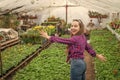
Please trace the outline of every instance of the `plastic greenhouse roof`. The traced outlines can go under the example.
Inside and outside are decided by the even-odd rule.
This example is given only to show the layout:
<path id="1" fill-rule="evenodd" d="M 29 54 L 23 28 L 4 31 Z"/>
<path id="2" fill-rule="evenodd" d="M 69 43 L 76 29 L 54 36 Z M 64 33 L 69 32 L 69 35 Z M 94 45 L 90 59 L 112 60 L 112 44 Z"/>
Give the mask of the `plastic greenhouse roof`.
<path id="1" fill-rule="evenodd" d="M 24 10 L 29 10 L 33 9 L 31 10 L 36 10 L 40 11 L 46 8 L 55 7 L 61 7 L 66 5 L 66 1 L 68 4 L 69 5 L 73 5 L 75 6 L 74 7 L 81 6 L 86 8 L 90 10 L 93 10 L 109 12 L 113 11 L 117 12 L 115 11 L 120 11 L 120 1 L 118 0 L 0 0 L 0 7 L 3 11 L 5 9 L 10 9 L 20 6 L 24 5 L 23 10 L 22 8 L 22 12 Z M 73 7 L 73 6 L 70 6 L 72 7 Z"/>
<path id="2" fill-rule="evenodd" d="M 35 14 L 40 15 L 38 16 L 44 20 L 47 17 L 51 15 L 52 15 L 65 18 L 65 16 L 64 16 L 66 11 L 65 11 L 66 9 L 65 8 L 67 3 L 68 9 L 68 19 L 72 17 L 73 18 L 78 18 L 78 16 L 82 16 L 82 17 L 85 22 L 88 18 L 88 17 L 89 16 L 84 14 L 88 14 L 89 9 L 91 11 L 95 11 L 103 13 L 107 13 L 107 14 L 109 13 L 120 12 L 120 0 L 0 0 L 0 10 L 1 12 L 7 10 L 7 9 L 11 10 L 17 7 L 22 6 L 24 7 L 15 10 L 12 12 L 27 12 L 27 14 Z"/>

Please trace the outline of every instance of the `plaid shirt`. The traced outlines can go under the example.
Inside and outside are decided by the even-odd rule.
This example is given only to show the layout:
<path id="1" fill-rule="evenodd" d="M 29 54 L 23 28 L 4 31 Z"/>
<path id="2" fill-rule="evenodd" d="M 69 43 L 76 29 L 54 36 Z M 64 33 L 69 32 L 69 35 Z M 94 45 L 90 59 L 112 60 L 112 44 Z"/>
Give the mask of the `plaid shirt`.
<path id="1" fill-rule="evenodd" d="M 96 55 L 96 53 L 92 48 L 87 42 L 86 37 L 85 38 L 84 34 L 80 34 L 82 35 L 73 36 L 70 38 L 69 39 L 57 37 L 55 36 L 51 36 L 50 41 L 53 42 L 61 43 L 66 44 L 70 47 L 68 47 L 68 53 L 67 60 L 68 62 L 70 58 L 73 58 L 78 59 L 76 58 L 84 59 L 84 55 L 83 54 L 86 49 L 87 51 L 91 56 L 95 57 Z"/>

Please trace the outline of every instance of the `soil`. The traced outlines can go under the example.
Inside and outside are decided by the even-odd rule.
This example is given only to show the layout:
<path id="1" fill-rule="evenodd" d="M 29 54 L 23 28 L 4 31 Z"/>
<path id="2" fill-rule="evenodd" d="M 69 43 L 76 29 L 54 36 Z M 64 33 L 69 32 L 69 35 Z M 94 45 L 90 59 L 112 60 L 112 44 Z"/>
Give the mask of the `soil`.
<path id="1" fill-rule="evenodd" d="M 95 80 L 95 75 L 94 62 L 94 58 L 90 56 L 86 51 L 84 54 L 85 55 L 85 59 L 87 67 L 86 76 L 86 80 Z"/>

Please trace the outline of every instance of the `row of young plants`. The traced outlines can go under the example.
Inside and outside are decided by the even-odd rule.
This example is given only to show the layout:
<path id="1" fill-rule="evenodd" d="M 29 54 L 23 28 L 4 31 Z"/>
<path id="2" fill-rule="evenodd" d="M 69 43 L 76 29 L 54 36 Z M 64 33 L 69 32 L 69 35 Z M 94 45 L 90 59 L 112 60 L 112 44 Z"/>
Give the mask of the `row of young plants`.
<path id="1" fill-rule="evenodd" d="M 43 30 L 47 31 L 50 35 L 54 33 L 52 32 L 55 32 L 55 26 L 49 25 L 51 26 L 36 26 L 30 29 L 25 32 L 19 32 L 19 35 L 22 43 L 26 43 L 25 44 L 21 44 L 11 47 L 8 48 L 1 52 L 2 56 L 2 62 L 0 62 L 1 63 L 2 63 L 0 66 L 0 76 L 2 76 L 4 74 L 13 67 L 14 67 L 18 64 L 24 59 L 31 54 L 41 45 L 43 45 L 44 41 L 45 43 L 46 41 L 44 38 L 40 37 L 39 30 Z"/>
<path id="2" fill-rule="evenodd" d="M 91 36 L 91 43 L 94 48 L 98 54 L 100 53 L 104 55 L 107 59 L 107 60 L 108 61 L 104 62 L 103 63 L 96 59 L 95 62 L 95 68 L 96 76 L 96 80 L 120 80 L 120 63 L 119 65 L 120 61 L 120 42 L 116 39 L 115 35 L 114 35 L 109 31 L 106 29 L 104 30 L 102 30 L 92 31 Z"/>
<path id="3" fill-rule="evenodd" d="M 35 43 L 39 44 L 38 43 L 40 44 L 44 42 L 45 40 L 42 36 L 41 38 L 39 31 L 44 30 L 45 31 L 50 35 L 54 35 L 56 31 L 56 30 L 55 26 L 51 25 L 47 26 L 36 26 L 27 30 L 26 32 L 20 32 L 19 30 L 19 35 L 21 39 L 23 42 L 24 43 L 28 43 L 37 44 Z"/>
<path id="4" fill-rule="evenodd" d="M 66 46 L 62 44 L 55 43 L 53 44 L 48 48 L 41 52 L 40 55 L 31 61 L 30 64 L 29 64 L 23 69 L 18 71 L 16 74 L 13 78 L 13 80 L 69 80 L 69 74 L 70 74 L 69 70 L 70 66 L 69 67 L 68 63 L 64 62 L 66 61 L 66 55 L 64 51 L 64 50 L 66 47 Z"/>
<path id="5" fill-rule="evenodd" d="M 8 48 L 1 52 L 2 57 L 1 55 L 2 61 L 2 73 L 0 69 L 0 75 L 2 75 L 6 73 L 7 71 L 13 67 L 15 67 L 15 66 L 19 64 L 17 63 L 19 63 L 33 52 L 40 46 L 39 44 L 33 45 L 29 43 L 30 44 L 19 44 Z"/>
<path id="6" fill-rule="evenodd" d="M 40 43 L 38 44 L 42 43 L 42 37 L 40 37 L 40 35 L 37 31 L 30 29 L 29 29 L 25 32 L 23 32 L 19 33 L 22 43 L 30 43 L 35 44 L 38 43 L 36 44 Z"/>

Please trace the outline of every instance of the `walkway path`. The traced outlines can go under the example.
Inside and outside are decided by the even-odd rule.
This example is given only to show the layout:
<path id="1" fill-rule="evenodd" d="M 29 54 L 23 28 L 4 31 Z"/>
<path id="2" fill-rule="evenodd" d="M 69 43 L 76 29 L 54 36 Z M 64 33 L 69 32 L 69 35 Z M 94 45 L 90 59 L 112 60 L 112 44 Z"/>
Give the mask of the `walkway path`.
<path id="1" fill-rule="evenodd" d="M 95 73 L 93 60 L 94 58 L 90 56 L 86 51 L 85 53 L 84 56 L 85 54 L 85 59 L 87 66 L 86 76 L 86 80 L 95 80 Z"/>

